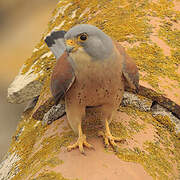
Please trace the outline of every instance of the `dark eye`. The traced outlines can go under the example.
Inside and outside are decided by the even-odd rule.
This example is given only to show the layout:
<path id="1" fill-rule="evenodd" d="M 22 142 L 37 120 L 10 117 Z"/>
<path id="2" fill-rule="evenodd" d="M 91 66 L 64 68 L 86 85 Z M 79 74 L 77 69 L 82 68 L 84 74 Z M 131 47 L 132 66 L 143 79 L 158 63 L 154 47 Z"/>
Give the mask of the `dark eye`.
<path id="1" fill-rule="evenodd" d="M 87 39 L 87 35 L 81 35 L 80 38 L 81 40 L 85 41 Z"/>
<path id="2" fill-rule="evenodd" d="M 84 41 L 87 40 L 88 37 L 87 34 L 80 34 L 78 38 L 80 41 Z"/>

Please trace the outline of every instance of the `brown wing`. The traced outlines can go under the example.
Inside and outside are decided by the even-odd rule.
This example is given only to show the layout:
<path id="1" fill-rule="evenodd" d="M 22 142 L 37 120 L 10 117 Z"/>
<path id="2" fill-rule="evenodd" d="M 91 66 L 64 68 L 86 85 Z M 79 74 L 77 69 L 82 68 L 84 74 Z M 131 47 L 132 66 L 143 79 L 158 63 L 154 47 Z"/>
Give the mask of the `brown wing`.
<path id="1" fill-rule="evenodd" d="M 115 44 L 118 50 L 122 56 L 122 58 L 123 68 L 122 66 L 123 75 L 126 81 L 125 84 L 125 89 L 127 88 L 138 89 L 139 85 L 139 76 L 138 69 L 133 59 L 129 56 L 128 55 L 125 51 L 125 50 L 119 43 L 115 42 Z"/>
<path id="2" fill-rule="evenodd" d="M 73 69 L 69 61 L 67 60 L 68 56 L 66 52 L 64 52 L 60 58 L 58 60 L 53 70 L 51 78 L 51 90 L 52 94 L 55 99 L 55 103 L 58 104 L 60 100 L 65 94 L 69 89 L 74 82 L 75 81 L 75 77 Z"/>

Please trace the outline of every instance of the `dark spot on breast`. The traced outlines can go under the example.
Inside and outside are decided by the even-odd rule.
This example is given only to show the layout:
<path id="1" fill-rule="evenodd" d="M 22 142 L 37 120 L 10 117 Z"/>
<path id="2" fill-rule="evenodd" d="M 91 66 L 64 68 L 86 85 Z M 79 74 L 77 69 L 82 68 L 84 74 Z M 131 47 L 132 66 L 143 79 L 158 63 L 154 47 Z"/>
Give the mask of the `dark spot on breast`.
<path id="1" fill-rule="evenodd" d="M 81 95 L 80 91 L 77 95 L 77 96 L 79 99 Z"/>
<path id="2" fill-rule="evenodd" d="M 109 94 L 109 91 L 107 89 L 105 90 L 106 94 Z"/>

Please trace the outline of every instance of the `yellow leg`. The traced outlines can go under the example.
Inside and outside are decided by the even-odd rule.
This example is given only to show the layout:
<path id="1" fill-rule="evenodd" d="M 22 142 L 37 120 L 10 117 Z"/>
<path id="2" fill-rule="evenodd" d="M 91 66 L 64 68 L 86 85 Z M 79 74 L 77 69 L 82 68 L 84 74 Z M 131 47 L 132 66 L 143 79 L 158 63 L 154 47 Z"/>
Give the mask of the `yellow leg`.
<path id="1" fill-rule="evenodd" d="M 117 150 L 118 146 L 115 142 L 116 141 L 120 142 L 124 142 L 125 140 L 122 139 L 117 137 L 112 136 L 112 135 L 109 128 L 109 124 L 107 120 L 105 120 L 105 132 L 100 131 L 99 134 L 99 136 L 102 136 L 104 140 L 105 146 L 106 147 L 107 147 L 111 144 L 114 149 Z"/>
<path id="2" fill-rule="evenodd" d="M 68 146 L 67 149 L 69 151 L 73 150 L 71 149 L 79 148 L 79 151 L 83 154 L 85 154 L 83 146 L 84 146 L 90 149 L 94 149 L 92 145 L 88 143 L 87 143 L 85 134 L 83 134 L 81 126 L 81 122 L 78 126 L 78 132 L 79 136 L 77 142 L 72 145 Z"/>

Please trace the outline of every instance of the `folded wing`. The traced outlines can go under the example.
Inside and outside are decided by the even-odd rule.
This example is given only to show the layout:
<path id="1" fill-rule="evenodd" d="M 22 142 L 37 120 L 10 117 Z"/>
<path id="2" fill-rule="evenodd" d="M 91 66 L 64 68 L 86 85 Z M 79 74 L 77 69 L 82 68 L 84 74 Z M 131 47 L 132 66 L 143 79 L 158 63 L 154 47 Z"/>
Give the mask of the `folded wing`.
<path id="1" fill-rule="evenodd" d="M 125 50 L 119 43 L 115 43 L 116 46 L 120 53 L 122 57 L 122 65 L 123 65 L 122 69 L 123 75 L 125 79 L 125 89 L 128 88 L 136 89 L 137 90 L 139 86 L 139 74 L 138 69 L 133 59 L 129 56 L 128 55 L 125 51 Z"/>
<path id="2" fill-rule="evenodd" d="M 56 104 L 58 104 L 60 100 L 65 94 L 69 89 L 73 83 L 74 83 L 75 79 L 74 71 L 70 63 L 67 58 L 69 57 L 65 51 L 64 54 L 60 57 L 55 66 L 52 73 L 51 80 L 51 91 L 53 96 L 54 96 Z"/>

